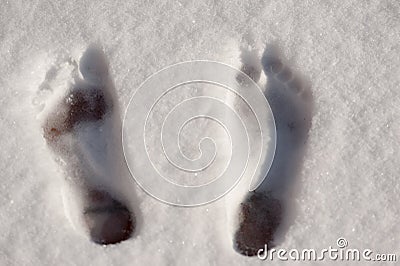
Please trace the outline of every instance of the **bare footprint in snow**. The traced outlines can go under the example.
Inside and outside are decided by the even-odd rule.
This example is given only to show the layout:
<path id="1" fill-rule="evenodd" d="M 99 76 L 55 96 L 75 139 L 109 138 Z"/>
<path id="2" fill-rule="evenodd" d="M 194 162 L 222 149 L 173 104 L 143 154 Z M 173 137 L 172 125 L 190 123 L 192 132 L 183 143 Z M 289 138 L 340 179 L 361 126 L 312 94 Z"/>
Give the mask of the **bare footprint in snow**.
<path id="1" fill-rule="evenodd" d="M 275 120 L 277 132 L 277 143 L 275 155 L 271 168 L 261 186 L 254 192 L 250 192 L 240 205 L 238 217 L 238 226 L 234 236 L 234 248 L 240 254 L 248 256 L 256 256 L 260 249 L 264 249 L 266 244 L 268 249 L 272 248 L 278 231 L 284 231 L 283 225 L 288 226 L 291 214 L 290 206 L 294 204 L 291 197 L 295 178 L 299 175 L 305 151 L 308 132 L 311 126 L 313 100 L 310 88 L 298 74 L 293 72 L 283 60 L 276 47 L 271 46 L 266 48 L 261 60 L 263 71 L 268 78 L 265 93 L 272 110 Z M 250 57 L 251 53 L 242 50 L 242 70 L 251 77 L 258 77 L 259 75 L 254 73 L 254 69 L 258 69 L 258 66 L 250 66 L 254 60 Z"/>
<path id="2" fill-rule="evenodd" d="M 63 199 L 67 215 L 75 228 L 90 236 L 91 240 L 100 244 L 113 244 L 128 239 L 132 234 L 135 228 L 135 216 L 127 205 L 127 199 L 122 197 L 115 185 L 122 182 L 124 163 L 120 136 L 121 130 L 121 121 L 117 104 L 114 93 L 114 87 L 108 72 L 108 64 L 104 54 L 99 47 L 92 45 L 85 51 L 80 60 L 79 65 L 72 60 L 51 69 L 39 90 L 40 94 L 47 92 L 49 98 L 46 102 L 40 115 L 42 122 L 43 135 L 48 146 L 59 163 L 65 178 L 65 185 L 63 189 Z"/>

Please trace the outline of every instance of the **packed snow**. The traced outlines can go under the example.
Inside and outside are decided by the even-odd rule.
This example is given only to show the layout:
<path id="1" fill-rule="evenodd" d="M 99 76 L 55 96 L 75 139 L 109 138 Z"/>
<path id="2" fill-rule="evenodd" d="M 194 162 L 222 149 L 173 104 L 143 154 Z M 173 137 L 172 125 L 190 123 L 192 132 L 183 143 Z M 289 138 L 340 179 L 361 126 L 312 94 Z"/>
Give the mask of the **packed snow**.
<path id="1" fill-rule="evenodd" d="M 317 250 L 335 246 L 338 238 L 344 237 L 351 248 L 370 249 L 375 253 L 399 253 L 400 186 L 398 180 L 400 165 L 399 87 L 400 83 L 400 3 L 394 0 L 369 2 L 357 0 L 344 2 L 310 1 L 191 1 L 145 1 L 141 2 L 113 1 L 90 2 L 33 0 L 29 2 L 19 1 L 3 1 L 0 10 L 0 81 L 1 157 L 0 264 L 5 265 L 137 265 L 263 265 L 271 262 L 240 255 L 232 247 L 232 234 L 229 229 L 229 197 L 195 208 L 174 207 L 158 201 L 144 192 L 131 177 L 124 187 L 130 194 L 137 227 L 133 237 L 116 245 L 103 246 L 95 244 L 74 230 L 65 215 L 61 193 L 63 174 L 43 138 L 38 115 L 41 103 L 37 99 L 38 88 L 51 76 L 51 70 L 72 58 L 78 59 L 92 42 L 101 43 L 110 65 L 110 75 L 115 86 L 122 116 L 132 95 L 147 78 L 160 69 L 179 62 L 197 59 L 218 61 L 240 68 L 240 46 L 252 39 L 258 52 L 249 61 L 260 62 L 265 49 L 273 46 L 280 50 L 282 62 L 309 83 L 312 94 L 311 125 L 304 151 L 288 157 L 287 167 L 298 165 L 288 186 L 282 197 L 290 210 L 277 237 L 277 248 L 294 249 L 313 248 Z M 258 82 L 263 86 L 272 81 L 264 77 Z M 283 265 L 288 262 L 274 260 L 275 265 Z"/>

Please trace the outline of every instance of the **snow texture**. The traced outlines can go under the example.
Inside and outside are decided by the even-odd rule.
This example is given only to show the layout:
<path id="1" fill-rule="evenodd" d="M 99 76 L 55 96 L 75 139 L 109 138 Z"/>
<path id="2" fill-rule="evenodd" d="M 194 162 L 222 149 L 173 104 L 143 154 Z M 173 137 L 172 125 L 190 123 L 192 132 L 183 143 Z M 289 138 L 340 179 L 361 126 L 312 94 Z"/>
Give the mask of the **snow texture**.
<path id="1" fill-rule="evenodd" d="M 101 42 L 110 63 L 110 74 L 113 80 L 121 110 L 125 109 L 131 95 L 148 76 L 170 64 L 195 59 L 210 59 L 240 67 L 240 52 L 235 52 L 244 40 L 253 39 L 257 45 L 259 61 L 270 47 L 277 47 L 282 62 L 305 81 L 309 82 L 313 97 L 312 122 L 304 152 L 292 156 L 301 162 L 294 164 L 288 161 L 288 172 L 293 174 L 284 198 L 291 210 L 277 242 L 278 247 L 323 249 L 335 245 L 337 238 L 345 237 L 351 247 L 385 253 L 399 253 L 400 186 L 398 180 L 400 165 L 399 87 L 400 83 L 400 5 L 398 1 L 348 1 L 344 2 L 312 1 L 194 1 L 190 2 L 170 1 L 96 1 L 90 2 L 29 0 L 2 1 L 0 12 L 0 125 L 3 136 L 0 140 L 1 198 L 0 264 L 5 265 L 126 265 L 150 263 L 157 265 L 264 265 L 269 262 L 243 256 L 233 251 L 232 234 L 227 233 L 228 217 L 224 199 L 198 208 L 179 208 L 166 205 L 147 195 L 130 179 L 125 187 L 134 199 L 132 203 L 137 219 L 137 230 L 132 238 L 117 245 L 103 247 L 88 241 L 75 231 L 65 217 L 60 189 L 63 177 L 41 134 L 40 121 L 36 118 L 40 104 L 35 97 L 39 87 L 52 76 L 52 71 L 71 58 L 79 58 L 90 43 Z M 280 261 L 274 261 L 275 265 L 285 265 Z"/>

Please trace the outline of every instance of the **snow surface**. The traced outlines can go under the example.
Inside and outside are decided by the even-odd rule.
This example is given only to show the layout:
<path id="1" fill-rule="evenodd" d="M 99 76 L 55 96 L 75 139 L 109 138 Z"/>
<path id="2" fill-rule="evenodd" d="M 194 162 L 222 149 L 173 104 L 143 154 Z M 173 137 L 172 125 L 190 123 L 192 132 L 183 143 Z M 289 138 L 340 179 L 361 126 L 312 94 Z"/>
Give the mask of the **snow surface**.
<path id="1" fill-rule="evenodd" d="M 301 172 L 296 176 L 293 200 L 294 217 L 278 243 L 280 247 L 321 249 L 334 246 L 338 237 L 346 237 L 350 247 L 385 253 L 399 253 L 399 214 L 400 187 L 397 176 L 400 171 L 399 125 L 400 45 L 400 4 L 396 1 L 349 1 L 345 3 L 322 1 L 255 1 L 251 2 L 238 1 L 209 1 L 188 3 L 176 1 L 141 2 L 109 1 L 81 3 L 77 1 L 2 1 L 0 12 L 0 79 L 1 159 L 0 262 L 4 265 L 110 265 L 131 265 L 149 263 L 153 265 L 263 265 L 270 262 L 241 256 L 232 249 L 231 236 L 227 232 L 226 206 L 223 200 L 197 208 L 179 208 L 166 205 L 148 196 L 132 181 L 138 227 L 134 237 L 118 245 L 103 247 L 86 240 L 74 231 L 64 214 L 60 189 L 62 177 L 41 135 L 34 100 L 35 93 L 53 64 L 70 56 L 77 58 L 92 41 L 101 41 L 110 62 L 111 72 L 122 110 L 126 107 L 131 95 L 148 76 L 168 65 L 193 59 L 209 59 L 235 65 L 239 57 L 229 51 L 238 46 L 244 37 L 249 35 L 263 47 L 276 43 L 292 68 L 310 81 L 314 99 L 312 126 Z"/>

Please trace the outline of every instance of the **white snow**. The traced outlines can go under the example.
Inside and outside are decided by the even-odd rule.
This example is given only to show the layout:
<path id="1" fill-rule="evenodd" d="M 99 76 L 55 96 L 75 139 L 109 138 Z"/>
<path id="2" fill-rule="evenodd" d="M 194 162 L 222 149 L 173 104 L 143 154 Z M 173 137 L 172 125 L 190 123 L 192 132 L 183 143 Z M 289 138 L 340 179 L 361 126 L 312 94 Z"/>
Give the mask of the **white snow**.
<path id="1" fill-rule="evenodd" d="M 5 265 L 142 265 L 263 265 L 270 262 L 241 256 L 234 251 L 227 228 L 226 203 L 222 200 L 196 208 L 177 208 L 162 203 L 145 194 L 132 179 L 130 188 L 135 199 L 134 206 L 138 221 L 138 227 L 134 237 L 118 245 L 105 247 L 92 243 L 74 231 L 64 214 L 60 187 L 62 176 L 41 135 L 34 97 L 50 68 L 70 56 L 77 58 L 91 42 L 100 41 L 110 62 L 111 72 L 122 111 L 126 108 L 131 95 L 147 77 L 166 66 L 191 59 L 208 59 L 236 65 L 239 55 L 231 51 L 240 46 L 244 37 L 250 35 L 261 48 L 260 55 L 267 44 L 277 44 L 292 68 L 310 81 L 314 99 L 312 126 L 302 169 L 294 180 L 295 192 L 291 195 L 294 212 L 288 228 L 278 242 L 278 247 L 323 249 L 336 244 L 337 237 L 345 237 L 352 248 L 368 248 L 379 253 L 399 253 L 400 186 L 398 180 L 400 165 L 399 87 L 400 83 L 400 3 L 394 0 L 369 2 L 358 0 L 345 2 L 311 1 L 203 1 L 159 1 L 155 2 L 101 1 L 86 2 L 70 1 L 2 1 L 0 12 L 0 126 L 2 134 L 0 145 L 1 192 L 0 197 L 0 264 Z"/>

